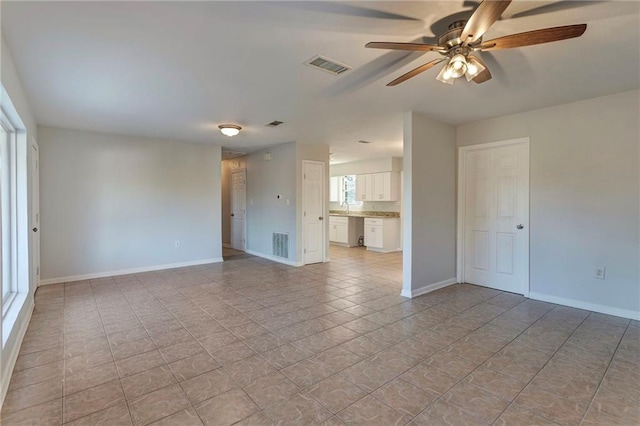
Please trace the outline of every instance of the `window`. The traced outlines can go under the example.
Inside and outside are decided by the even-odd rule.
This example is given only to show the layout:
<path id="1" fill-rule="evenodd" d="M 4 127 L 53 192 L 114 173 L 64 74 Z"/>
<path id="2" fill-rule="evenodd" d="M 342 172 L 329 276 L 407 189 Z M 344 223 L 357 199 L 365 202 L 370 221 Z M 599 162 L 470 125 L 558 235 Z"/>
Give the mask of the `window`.
<path id="1" fill-rule="evenodd" d="M 356 183 L 357 175 L 347 175 L 343 177 L 342 182 L 343 191 L 342 191 L 340 200 L 342 200 L 341 204 L 347 204 L 350 206 L 361 206 L 363 201 L 356 201 Z"/>
<path id="2" fill-rule="evenodd" d="M 17 270 L 16 266 L 17 260 L 16 251 L 15 214 L 15 172 L 16 136 L 15 130 L 3 113 L 0 119 L 1 138 L 0 143 L 0 190 L 1 194 L 0 203 L 1 208 L 2 264 L 2 300 L 3 314 L 8 308 L 17 289 Z"/>

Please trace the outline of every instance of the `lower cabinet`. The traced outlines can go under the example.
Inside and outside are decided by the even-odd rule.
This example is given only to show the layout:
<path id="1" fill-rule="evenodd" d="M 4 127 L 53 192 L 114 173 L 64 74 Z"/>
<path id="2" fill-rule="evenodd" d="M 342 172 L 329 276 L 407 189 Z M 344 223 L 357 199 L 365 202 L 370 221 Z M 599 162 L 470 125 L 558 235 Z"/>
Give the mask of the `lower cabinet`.
<path id="1" fill-rule="evenodd" d="M 330 242 L 350 247 L 358 246 L 358 238 L 363 235 L 363 218 L 340 216 L 330 216 L 329 225 L 329 238 Z"/>
<path id="2" fill-rule="evenodd" d="M 368 250 L 383 252 L 390 252 L 400 250 L 399 243 L 400 223 L 398 218 L 365 218 L 364 223 L 364 243 Z"/>

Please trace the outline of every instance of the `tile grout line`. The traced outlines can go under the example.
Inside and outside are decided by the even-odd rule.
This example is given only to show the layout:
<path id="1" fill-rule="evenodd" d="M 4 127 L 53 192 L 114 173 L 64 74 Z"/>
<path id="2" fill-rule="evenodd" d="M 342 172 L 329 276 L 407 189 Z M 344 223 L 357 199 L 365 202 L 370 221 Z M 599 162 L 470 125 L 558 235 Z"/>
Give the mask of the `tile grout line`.
<path id="1" fill-rule="evenodd" d="M 489 359 L 499 352 L 507 346 L 514 341 L 526 331 L 552 311 L 556 307 L 554 307 L 532 323 L 527 328 L 522 331 L 507 343 L 506 343 L 497 351 L 490 357 L 476 366 L 473 370 L 464 376 L 450 387 L 437 398 L 433 401 L 419 413 L 410 420 L 410 422 L 417 418 L 423 413 L 430 407 L 439 401 L 452 389 L 459 384 L 480 367 Z M 457 339 L 449 344 L 448 347 L 457 342 L 463 339 L 473 332 L 478 330 L 488 324 L 491 320 L 481 326 L 475 329 L 470 333 Z M 514 306 L 506 311 L 502 313 L 507 312 L 526 302 L 531 299 L 527 299 Z M 455 407 L 477 419 L 481 421 L 483 420 L 454 405 Z M 493 318 L 492 320 L 496 318 L 503 314 L 500 314 Z M 506 410 L 511 403 L 510 401 L 509 404 L 505 409 Z M 502 292 L 502 295 L 509 292 Z M 478 305 L 478 304 L 469 308 L 470 309 Z M 504 400 L 503 397 L 497 397 Z M 437 367 L 434 367 L 439 370 L 441 370 Z M 496 297 L 501 294 L 493 296 Z M 480 302 L 480 304 L 485 302 Z M 493 392 L 492 395 L 497 396 L 493 394 Z M 502 412 L 498 417 L 502 414 Z"/>
<path id="2" fill-rule="evenodd" d="M 527 383 L 517 395 L 513 399 L 508 406 L 507 406 L 493 423 L 494 425 L 498 418 L 512 405 L 515 404 L 515 401 L 522 393 L 533 381 L 562 348 L 571 338 L 580 327 L 591 315 L 590 311 L 585 311 L 589 313 L 574 329 L 571 333 L 549 358 L 532 378 Z M 527 408 L 522 407 L 526 410 L 532 412 L 537 415 L 555 423 L 556 421 L 549 418 L 545 415 L 536 410 L 527 409 Z M 545 317 L 556 309 L 562 305 L 556 305 L 556 307 L 547 313 Z M 577 309 L 576 307 L 571 309 Z M 549 392 L 551 393 L 556 394 L 553 392 Z"/>
<path id="3" fill-rule="evenodd" d="M 579 423 L 581 425 L 584 421 L 598 394 L 609 370 L 614 360 L 618 350 L 624 338 L 630 327 L 631 322 L 629 321 L 617 344 L 615 349 L 612 354 L 610 359 L 604 372 L 589 403 L 586 410 L 581 419 Z M 618 416 L 612 416 L 617 417 Z"/>

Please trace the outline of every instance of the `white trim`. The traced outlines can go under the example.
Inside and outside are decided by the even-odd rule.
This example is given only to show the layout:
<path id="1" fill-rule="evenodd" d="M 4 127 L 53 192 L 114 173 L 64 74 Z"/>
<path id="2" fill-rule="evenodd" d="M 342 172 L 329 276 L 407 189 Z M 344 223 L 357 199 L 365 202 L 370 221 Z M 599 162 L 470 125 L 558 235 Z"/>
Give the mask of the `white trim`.
<path id="1" fill-rule="evenodd" d="M 297 267 L 304 266 L 304 262 L 296 262 L 274 256 L 251 250 L 246 250 L 245 252 L 252 255 L 273 261 L 275 262 L 284 264 L 290 266 Z"/>
<path id="2" fill-rule="evenodd" d="M 403 250 L 401 248 L 389 249 L 380 248 L 370 247 L 366 247 L 366 250 L 369 251 L 379 253 L 383 253 L 383 254 L 387 253 L 398 252 Z"/>
<path id="3" fill-rule="evenodd" d="M 411 298 L 417 297 L 434 291 L 457 283 L 456 278 L 451 278 L 446 280 L 439 282 L 423 286 L 416 289 L 410 290 L 403 288 L 401 292 L 401 296 Z"/>
<path id="4" fill-rule="evenodd" d="M 3 348 L 2 357 L 2 363 L 5 367 L 3 371 L 0 371 L 0 376 L 2 380 L 0 383 L 0 409 L 1 411 L 4 399 L 8 390 L 9 384 L 19 353 L 20 348 L 29 325 L 33 310 L 35 306 L 33 297 L 27 297 L 23 306 L 22 309 L 26 308 L 28 312 L 25 316 L 25 320 L 20 323 L 18 329 L 14 331 L 17 333 L 15 341 L 7 351 L 7 347 Z"/>
<path id="5" fill-rule="evenodd" d="M 524 144 L 527 149 L 529 163 L 528 167 L 530 171 L 530 137 L 513 139 L 458 147 L 458 171 L 457 176 L 458 180 L 457 189 L 457 225 L 456 248 L 456 279 L 459 284 L 465 282 L 464 269 L 464 245 L 465 189 L 465 153 L 472 151 L 477 151 L 512 145 Z M 529 297 L 530 293 L 530 258 L 528 258 L 526 264 L 525 283 L 522 290 L 525 297 Z M 529 195 L 528 205 L 530 206 L 530 178 L 527 182 Z M 527 220 L 526 229 L 530 231 L 530 218 L 528 214 Z M 527 245 L 529 245 L 530 234 L 527 230 Z"/>
<path id="6" fill-rule="evenodd" d="M 565 298 L 534 292 L 530 292 L 529 298 L 532 299 L 571 307 L 625 318 L 636 320 L 640 320 L 640 311 L 636 311 L 618 308 L 605 305 L 591 303 L 578 300 Z"/>
<path id="7" fill-rule="evenodd" d="M 219 257 L 199 260 L 195 261 L 181 262 L 169 264 L 156 265 L 144 267 L 94 273 L 81 275 L 53 278 L 43 279 L 40 281 L 40 285 L 46 285 L 84 280 L 91 279 L 95 279 L 115 276 L 132 274 L 178 268 L 216 263 L 223 262 L 223 258 Z"/>

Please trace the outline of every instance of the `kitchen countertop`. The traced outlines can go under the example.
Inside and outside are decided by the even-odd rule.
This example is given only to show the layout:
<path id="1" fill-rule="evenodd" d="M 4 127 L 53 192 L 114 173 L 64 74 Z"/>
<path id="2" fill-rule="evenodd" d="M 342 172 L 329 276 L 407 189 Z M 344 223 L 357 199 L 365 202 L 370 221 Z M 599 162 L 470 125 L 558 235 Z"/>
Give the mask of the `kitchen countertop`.
<path id="1" fill-rule="evenodd" d="M 397 212 L 368 211 L 352 211 L 347 214 L 347 212 L 343 210 L 330 210 L 330 216 L 354 217 L 365 218 L 369 218 L 373 217 L 378 218 L 399 218 L 400 214 Z"/>

